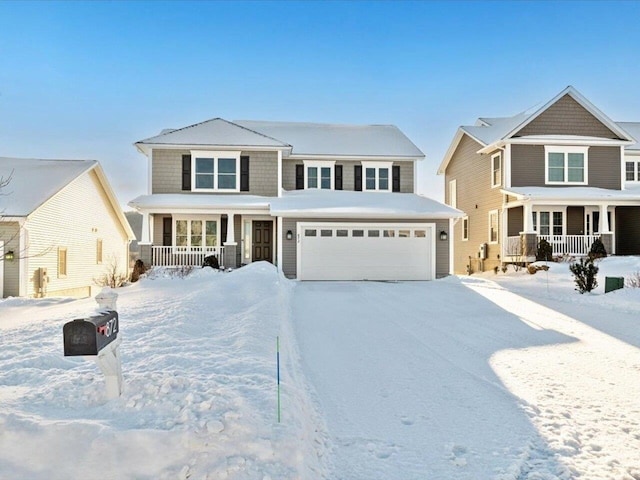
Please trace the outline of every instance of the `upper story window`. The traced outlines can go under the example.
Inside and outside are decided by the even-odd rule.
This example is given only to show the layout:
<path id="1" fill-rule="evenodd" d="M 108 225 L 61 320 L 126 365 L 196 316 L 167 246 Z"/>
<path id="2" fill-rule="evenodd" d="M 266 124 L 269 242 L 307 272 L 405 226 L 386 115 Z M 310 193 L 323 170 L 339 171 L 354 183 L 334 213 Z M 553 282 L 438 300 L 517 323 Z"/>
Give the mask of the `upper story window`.
<path id="1" fill-rule="evenodd" d="M 316 162 L 304 161 L 305 188 L 310 189 L 325 189 L 329 190 L 334 188 L 334 169 L 335 161 L 324 161 Z"/>
<path id="2" fill-rule="evenodd" d="M 236 192 L 240 190 L 239 172 L 240 168 L 240 152 L 192 151 L 192 179 L 193 191 L 225 191 Z"/>
<path id="3" fill-rule="evenodd" d="M 498 153 L 491 156 L 491 184 L 492 188 L 497 187 L 501 185 L 501 175 L 502 157 L 501 153 Z"/>
<path id="4" fill-rule="evenodd" d="M 391 180 L 392 166 L 392 162 L 362 162 L 363 176 L 363 191 L 377 191 L 390 192 L 392 189 Z"/>
<path id="5" fill-rule="evenodd" d="M 588 184 L 588 147 L 545 146 L 545 184 Z"/>
<path id="6" fill-rule="evenodd" d="M 640 182 L 640 160 L 636 161 L 627 159 L 625 162 L 625 180 L 628 182 Z"/>

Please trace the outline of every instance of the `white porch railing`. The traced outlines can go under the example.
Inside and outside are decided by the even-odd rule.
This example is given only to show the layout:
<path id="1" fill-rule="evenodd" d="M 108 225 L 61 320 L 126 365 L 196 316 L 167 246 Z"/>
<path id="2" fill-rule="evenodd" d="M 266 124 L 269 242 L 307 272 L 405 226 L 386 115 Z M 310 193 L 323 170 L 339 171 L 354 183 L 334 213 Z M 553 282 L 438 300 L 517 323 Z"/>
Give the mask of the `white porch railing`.
<path id="1" fill-rule="evenodd" d="M 537 242 L 544 238 L 551 246 L 554 257 L 555 256 L 569 255 L 578 256 L 587 255 L 594 241 L 601 236 L 597 235 L 537 235 Z M 520 236 L 510 236 L 506 238 L 505 249 L 505 256 L 522 256 L 522 242 Z"/>
<path id="2" fill-rule="evenodd" d="M 152 246 L 152 266 L 202 266 L 205 257 L 212 255 L 216 256 L 221 267 L 224 266 L 224 247 L 186 247 L 164 246 Z"/>
<path id="3" fill-rule="evenodd" d="M 588 254 L 594 241 L 600 237 L 599 235 L 539 235 L 537 240 L 544 239 L 552 246 L 553 255 L 574 255 L 579 256 Z"/>

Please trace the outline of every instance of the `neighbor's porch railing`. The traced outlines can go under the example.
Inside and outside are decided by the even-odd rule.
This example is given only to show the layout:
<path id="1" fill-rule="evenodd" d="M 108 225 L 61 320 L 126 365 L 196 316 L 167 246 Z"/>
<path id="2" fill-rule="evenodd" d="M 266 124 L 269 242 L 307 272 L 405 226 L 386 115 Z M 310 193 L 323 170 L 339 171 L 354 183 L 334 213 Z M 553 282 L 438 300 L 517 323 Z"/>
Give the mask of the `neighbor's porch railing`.
<path id="1" fill-rule="evenodd" d="M 224 266 L 224 247 L 187 247 L 165 246 L 152 246 L 152 266 L 202 266 L 205 257 L 212 255 L 216 256 L 221 267 Z"/>
<path id="2" fill-rule="evenodd" d="M 598 235 L 538 235 L 537 240 L 544 239 L 551 245 L 554 256 L 571 255 L 578 256 L 587 255 L 594 241 L 601 236 Z M 520 256 L 523 254 L 522 249 L 522 241 L 520 236 L 510 236 L 506 238 L 505 249 L 505 256 Z"/>

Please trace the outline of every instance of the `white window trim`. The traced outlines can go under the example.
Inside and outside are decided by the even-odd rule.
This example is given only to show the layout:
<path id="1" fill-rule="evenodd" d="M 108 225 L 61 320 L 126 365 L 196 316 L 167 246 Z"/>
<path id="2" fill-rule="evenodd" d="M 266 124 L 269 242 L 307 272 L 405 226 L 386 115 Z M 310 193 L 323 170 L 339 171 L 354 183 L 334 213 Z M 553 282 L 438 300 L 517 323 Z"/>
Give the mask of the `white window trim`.
<path id="1" fill-rule="evenodd" d="M 457 181 L 458 180 L 454 179 L 449 181 L 448 202 L 449 206 L 454 207 L 452 208 L 457 208 Z"/>
<path id="2" fill-rule="evenodd" d="M 503 153 L 499 152 L 491 156 L 490 175 L 491 173 L 491 188 L 495 188 L 502 185 L 502 154 Z M 498 183 L 494 183 L 494 161 L 497 157 L 499 164 L 498 169 L 499 175 L 498 179 Z"/>
<path id="3" fill-rule="evenodd" d="M 469 239 L 469 218 L 470 217 L 466 216 L 462 218 L 461 231 L 461 240 L 464 241 L 468 241 Z M 466 231 L 466 238 L 465 235 L 465 227 L 464 229 L 465 221 L 467 226 Z"/>
<path id="4" fill-rule="evenodd" d="M 188 253 L 191 248 L 191 230 L 190 221 L 203 221 L 202 242 L 202 246 L 197 248 L 206 248 L 205 242 L 206 226 L 205 221 L 216 221 L 216 246 L 208 248 L 219 248 L 221 245 L 221 215 L 207 215 L 203 216 L 199 215 L 174 215 L 172 218 L 172 248 L 174 249 L 174 253 Z M 176 241 L 176 235 L 177 231 L 176 226 L 176 221 L 184 221 L 188 221 L 187 236 L 187 246 L 177 246 Z"/>
<path id="5" fill-rule="evenodd" d="M 625 156 L 623 164 L 624 165 L 623 174 L 624 184 L 630 184 L 635 185 L 640 184 L 640 158 L 635 157 Z M 634 180 L 626 180 L 626 163 L 634 163 L 635 167 L 634 168 Z"/>
<path id="6" fill-rule="evenodd" d="M 500 240 L 500 221 L 499 210 L 492 210 L 488 212 L 488 244 L 498 244 Z M 496 240 L 494 241 L 491 240 L 491 219 L 492 215 L 495 215 L 496 219 L 497 232 L 496 233 Z"/>
<path id="7" fill-rule="evenodd" d="M 553 237 L 553 213 L 562 213 L 562 236 L 566 236 L 567 222 L 567 208 L 546 208 L 543 206 L 532 209 L 532 213 L 536 213 L 534 222 L 532 214 L 532 230 L 538 235 L 542 235 L 539 228 L 540 226 L 540 212 L 548 212 L 550 215 L 550 231 L 549 235 Z"/>
<path id="8" fill-rule="evenodd" d="M 304 167 L 304 189 L 334 190 L 335 186 L 335 160 L 331 161 L 310 161 L 307 160 L 303 161 Z M 321 168 L 326 168 L 330 168 L 330 189 L 321 189 Z M 312 167 L 318 168 L 317 187 L 308 187 L 308 168 L 314 168 Z"/>
<path id="9" fill-rule="evenodd" d="M 392 192 L 393 176 L 393 162 L 376 162 L 378 161 L 370 162 L 365 161 L 361 162 L 362 168 L 362 191 L 373 192 Z M 371 168 L 375 169 L 375 189 L 366 189 L 366 168 Z M 380 181 L 379 170 L 382 169 L 388 169 L 388 189 L 380 189 L 379 186 L 379 179 Z"/>
<path id="10" fill-rule="evenodd" d="M 240 151 L 213 151 L 191 150 L 191 191 L 204 192 L 240 192 Z M 196 160 L 199 158 L 214 158 L 214 189 L 196 188 Z M 220 158 L 227 159 L 235 159 L 236 163 L 236 187 L 233 189 L 218 189 L 218 177 L 219 173 L 218 162 Z"/>
<path id="11" fill-rule="evenodd" d="M 588 146 L 557 146 L 545 145 L 545 184 L 552 185 L 588 185 Z M 570 182 L 568 179 L 568 153 L 581 153 L 584 157 L 584 180 L 581 182 Z M 562 153 L 564 156 L 564 176 L 565 180 L 561 182 L 555 181 L 550 181 L 548 177 L 549 173 L 549 153 Z"/>

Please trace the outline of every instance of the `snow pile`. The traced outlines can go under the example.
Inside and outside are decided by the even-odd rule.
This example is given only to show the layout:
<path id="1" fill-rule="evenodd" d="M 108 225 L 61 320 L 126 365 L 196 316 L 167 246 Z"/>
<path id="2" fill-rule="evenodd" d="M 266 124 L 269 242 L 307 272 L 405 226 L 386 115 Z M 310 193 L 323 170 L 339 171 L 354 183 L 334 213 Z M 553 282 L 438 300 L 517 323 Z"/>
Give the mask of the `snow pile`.
<path id="1" fill-rule="evenodd" d="M 296 350 L 290 334 L 290 282 L 278 276 L 272 265 L 259 263 L 226 275 L 209 269 L 197 270 L 184 279 L 158 277 L 118 291 L 125 390 L 121 399 L 106 402 L 103 380 L 94 362 L 62 356 L 62 325 L 67 321 L 93 313 L 94 300 L 71 301 L 10 299 L 0 303 L 2 346 L 0 356 L 0 478 L 58 479 L 81 478 L 145 479 L 228 478 L 256 479 L 323 478 L 321 423 L 308 399 L 304 380 L 299 371 Z M 276 338 L 281 336 L 283 370 L 282 424 L 276 422 Z"/>

